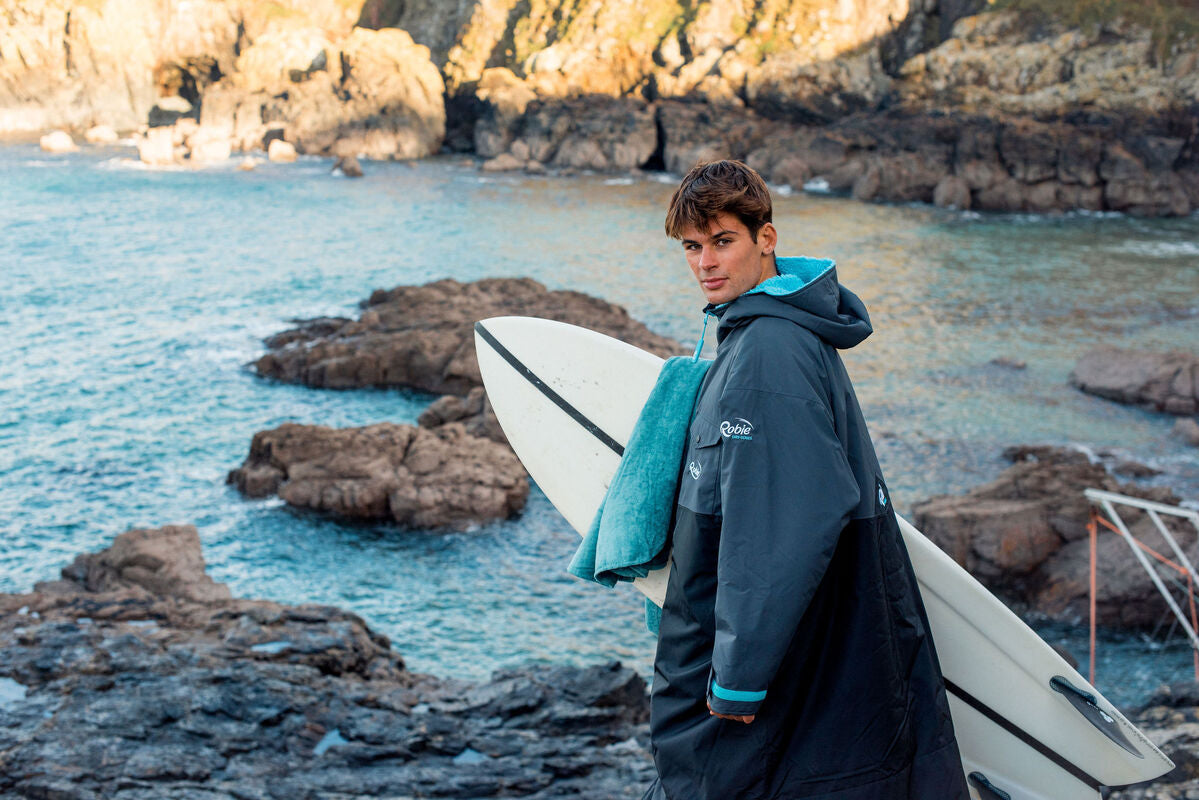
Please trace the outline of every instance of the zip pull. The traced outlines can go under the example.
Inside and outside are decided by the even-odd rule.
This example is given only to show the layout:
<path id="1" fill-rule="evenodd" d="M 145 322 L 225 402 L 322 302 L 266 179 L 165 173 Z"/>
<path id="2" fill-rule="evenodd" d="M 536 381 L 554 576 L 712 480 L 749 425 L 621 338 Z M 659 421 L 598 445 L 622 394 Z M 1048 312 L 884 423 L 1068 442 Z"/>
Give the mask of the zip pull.
<path id="1" fill-rule="evenodd" d="M 692 362 L 697 362 L 699 358 L 704 345 L 704 341 L 709 320 L 712 315 L 710 312 L 705 312 L 704 322 L 700 337 L 692 358 Z"/>

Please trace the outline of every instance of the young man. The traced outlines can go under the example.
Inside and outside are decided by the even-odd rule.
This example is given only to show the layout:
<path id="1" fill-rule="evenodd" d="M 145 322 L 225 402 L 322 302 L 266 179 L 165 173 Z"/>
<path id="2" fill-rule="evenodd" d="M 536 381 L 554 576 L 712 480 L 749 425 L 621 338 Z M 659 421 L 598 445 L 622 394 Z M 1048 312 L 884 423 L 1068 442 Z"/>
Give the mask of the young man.
<path id="1" fill-rule="evenodd" d="M 647 800 L 745 800 L 966 800 L 968 794 L 938 665 L 918 589 L 861 412 L 837 350 L 855 346 L 873 331 L 858 297 L 839 285 L 832 260 L 775 257 L 777 241 L 768 189 L 758 174 L 738 161 L 719 161 L 692 168 L 672 198 L 666 220 L 666 234 L 681 241 L 689 265 L 719 323 L 717 356 L 700 389 L 683 463 L 672 541 L 672 572 L 661 622 L 652 693 L 651 735 L 659 779 L 646 795 Z"/>

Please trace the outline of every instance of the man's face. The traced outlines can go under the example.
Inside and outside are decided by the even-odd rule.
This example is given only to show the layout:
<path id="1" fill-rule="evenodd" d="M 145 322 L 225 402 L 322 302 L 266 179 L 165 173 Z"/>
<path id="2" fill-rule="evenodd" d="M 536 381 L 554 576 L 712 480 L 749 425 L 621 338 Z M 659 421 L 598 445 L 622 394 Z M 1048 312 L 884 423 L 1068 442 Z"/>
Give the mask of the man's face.
<path id="1" fill-rule="evenodd" d="M 757 242 L 752 238 L 746 225 L 734 215 L 722 212 L 703 230 L 693 227 L 684 230 L 681 242 L 689 265 L 709 303 L 718 305 L 729 302 L 775 274 L 773 257 L 777 236 L 774 226 L 767 222 L 758 233 Z"/>

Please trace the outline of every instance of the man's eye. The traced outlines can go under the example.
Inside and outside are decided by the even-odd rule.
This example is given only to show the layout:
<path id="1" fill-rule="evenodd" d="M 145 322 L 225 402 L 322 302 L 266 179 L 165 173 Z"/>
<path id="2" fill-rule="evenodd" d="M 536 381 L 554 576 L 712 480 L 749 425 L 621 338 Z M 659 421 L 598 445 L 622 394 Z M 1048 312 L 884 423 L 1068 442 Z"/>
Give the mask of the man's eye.
<path id="1" fill-rule="evenodd" d="M 718 240 L 717 241 L 717 246 L 725 246 L 731 243 L 731 239 L 723 238 Z"/>
<path id="2" fill-rule="evenodd" d="M 698 245 L 693 243 L 689 243 L 684 245 L 684 249 L 688 251 L 692 251 L 698 249 Z"/>

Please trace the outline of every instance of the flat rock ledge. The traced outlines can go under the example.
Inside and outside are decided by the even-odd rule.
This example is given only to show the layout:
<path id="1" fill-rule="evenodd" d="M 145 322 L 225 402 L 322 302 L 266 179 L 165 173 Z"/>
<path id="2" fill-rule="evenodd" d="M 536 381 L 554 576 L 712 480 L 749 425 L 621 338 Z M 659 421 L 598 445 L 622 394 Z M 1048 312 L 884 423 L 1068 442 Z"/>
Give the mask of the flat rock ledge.
<path id="1" fill-rule="evenodd" d="M 653 333 L 620 307 L 575 291 L 548 291 L 544 285 L 527 278 L 496 278 L 467 283 L 447 279 L 421 286 L 404 286 L 372 292 L 359 319 L 329 318 L 301 321 L 300 326 L 266 339 L 267 352 L 252 367 L 261 376 L 322 388 L 400 387 L 437 394 L 465 395 L 482 383 L 474 349 L 474 322 L 501 314 L 536 316 L 591 328 L 665 357 L 685 352 L 679 343 Z"/>
<path id="2" fill-rule="evenodd" d="M 1085 392 L 1121 403 L 1137 405 L 1156 411 L 1179 415 L 1199 415 L 1199 356 L 1184 351 L 1156 352 L 1124 349 L 1113 347 L 1101 347 L 1090 351 L 1080 358 L 1070 376 L 1071 384 Z"/>
<path id="3" fill-rule="evenodd" d="M 196 528 L 178 526 L 121 534 L 107 551 L 81 557 L 56 581 L 38 584 L 30 594 L 0 595 L 0 793 L 3 797 L 144 800 L 355 800 L 384 797 L 638 798 L 652 779 L 653 766 L 646 748 L 648 708 L 645 683 L 618 663 L 587 668 L 543 667 L 504 670 L 481 684 L 410 673 L 385 637 L 371 631 L 358 616 L 330 607 L 237 599 L 206 577 Z"/>
<path id="4" fill-rule="evenodd" d="M 1080 452 L 1050 446 L 1010 448 L 1005 454 L 1015 463 L 996 479 L 961 496 L 937 496 L 914 506 L 913 522 L 927 536 L 991 590 L 1022 611 L 1030 611 L 1069 623 L 1087 620 L 1089 591 L 1089 504 L 1082 491 L 1091 487 L 1175 505 L 1179 500 L 1168 489 L 1143 487 L 1118 482 L 1105 467 Z M 1097 543 L 1098 582 L 1097 611 L 1099 624 L 1135 628 L 1154 626 L 1169 611 L 1123 539 L 1101 527 Z M 1131 509 L 1119 509 L 1133 534 L 1154 549 L 1168 554 L 1169 548 L 1149 519 Z M 1167 523 L 1181 545 L 1189 550 L 1197 538 L 1192 526 Z"/>
<path id="5" fill-rule="evenodd" d="M 462 423 L 451 422 L 433 429 L 388 423 L 345 429 L 289 423 L 254 435 L 246 462 L 228 474 L 228 482 L 250 497 L 264 497 L 275 494 L 292 506 L 323 511 L 354 519 L 391 521 L 411 529 L 463 528 L 516 516 L 523 510 L 529 491 L 527 474 L 508 446 L 470 434 Z"/>

